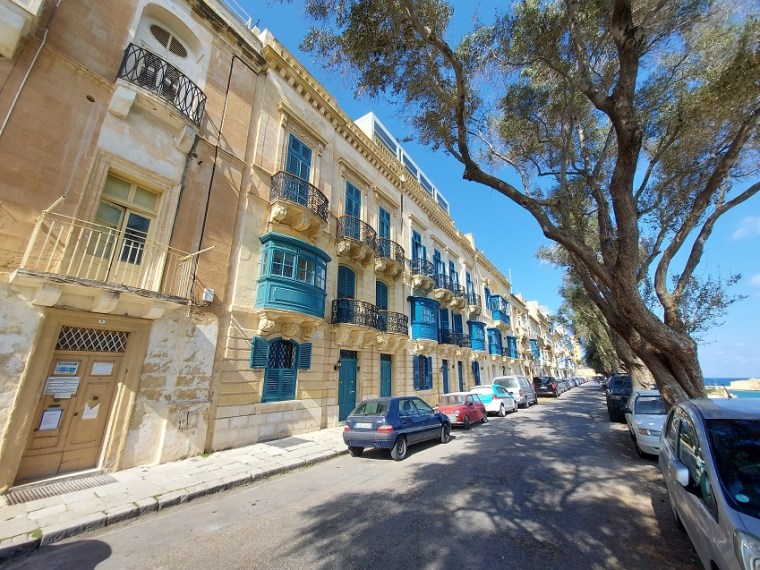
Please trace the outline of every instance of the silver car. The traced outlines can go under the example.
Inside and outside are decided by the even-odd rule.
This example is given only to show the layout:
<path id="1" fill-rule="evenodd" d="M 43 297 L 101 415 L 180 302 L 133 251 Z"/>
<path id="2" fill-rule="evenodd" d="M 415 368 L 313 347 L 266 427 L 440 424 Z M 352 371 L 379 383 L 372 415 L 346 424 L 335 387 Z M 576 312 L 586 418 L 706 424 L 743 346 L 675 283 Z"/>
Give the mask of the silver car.
<path id="1" fill-rule="evenodd" d="M 699 399 L 686 401 L 674 406 L 668 414 L 660 443 L 659 465 L 665 480 L 671 506 L 677 523 L 685 529 L 704 567 L 725 570 L 747 570 L 760 568 L 760 400 L 752 398 L 733 398 L 729 399 Z"/>

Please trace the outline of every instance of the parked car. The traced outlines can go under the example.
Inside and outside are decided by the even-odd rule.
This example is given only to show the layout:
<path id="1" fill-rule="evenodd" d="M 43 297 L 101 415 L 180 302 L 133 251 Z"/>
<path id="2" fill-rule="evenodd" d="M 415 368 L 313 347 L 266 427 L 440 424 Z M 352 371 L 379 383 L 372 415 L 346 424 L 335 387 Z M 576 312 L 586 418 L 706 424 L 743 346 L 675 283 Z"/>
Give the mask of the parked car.
<path id="1" fill-rule="evenodd" d="M 685 401 L 673 406 L 668 413 L 660 445 L 659 465 L 665 481 L 671 507 L 678 525 L 686 530 L 704 567 L 725 570 L 746 570 L 760 568 L 760 406 L 751 398 L 705 398 Z"/>
<path id="2" fill-rule="evenodd" d="M 633 390 L 632 381 L 631 377 L 626 374 L 614 374 L 609 379 L 609 387 L 606 393 L 606 399 L 609 421 L 614 422 L 625 422 L 624 409 L 627 402 Z"/>
<path id="3" fill-rule="evenodd" d="M 475 386 L 470 389 L 471 393 L 478 394 L 485 407 L 487 412 L 496 414 L 501 417 L 505 416 L 507 411 L 513 412 L 518 410 L 518 406 L 517 402 L 514 398 L 504 387 L 498 384 L 489 384 L 485 385 Z"/>
<path id="4" fill-rule="evenodd" d="M 403 396 L 398 397 L 375 398 L 362 401 L 349 415 L 345 422 L 343 437 L 351 456 L 361 456 L 366 447 L 389 449 L 392 458 L 397 461 L 403 460 L 408 455 L 408 446 L 428 440 L 437 439 L 446 444 L 450 439 L 451 423 L 445 414 L 439 413 L 417 396 Z"/>
<path id="5" fill-rule="evenodd" d="M 559 397 L 560 394 L 559 387 L 555 379 L 552 377 L 544 376 L 546 377 L 534 377 L 533 382 L 535 391 L 537 395 L 546 395 L 555 397 Z"/>
<path id="6" fill-rule="evenodd" d="M 500 376 L 493 379 L 493 383 L 503 386 L 517 401 L 519 407 L 527 408 L 538 403 L 537 396 L 532 384 L 525 376 L 511 375 L 513 376 Z"/>
<path id="7" fill-rule="evenodd" d="M 456 392 L 454 393 L 444 394 L 435 410 L 446 415 L 453 426 L 462 426 L 465 430 L 469 430 L 472 423 L 477 422 L 486 423 L 488 420 L 486 409 L 478 394 L 465 392 Z"/>
<path id="8" fill-rule="evenodd" d="M 636 390 L 630 396 L 623 411 L 628 428 L 636 450 L 640 458 L 649 455 L 659 455 L 660 449 L 660 436 L 666 413 L 664 403 L 658 390 Z"/>

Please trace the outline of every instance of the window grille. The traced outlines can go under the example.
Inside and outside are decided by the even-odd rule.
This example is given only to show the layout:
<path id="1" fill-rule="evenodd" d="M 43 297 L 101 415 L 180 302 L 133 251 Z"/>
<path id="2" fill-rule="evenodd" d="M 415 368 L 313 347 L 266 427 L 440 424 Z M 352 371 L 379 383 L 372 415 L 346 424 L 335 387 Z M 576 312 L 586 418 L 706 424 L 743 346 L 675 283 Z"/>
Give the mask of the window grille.
<path id="1" fill-rule="evenodd" d="M 65 326 L 61 328 L 56 346 L 56 350 L 61 350 L 95 352 L 106 352 L 121 353 L 125 352 L 128 334 L 127 332 L 96 329 L 90 329 Z"/>
<path id="2" fill-rule="evenodd" d="M 179 57 L 183 58 L 187 57 L 188 53 L 186 49 L 177 38 L 172 35 L 169 31 L 155 24 L 150 26 L 150 31 L 154 38 L 171 53 Z"/>

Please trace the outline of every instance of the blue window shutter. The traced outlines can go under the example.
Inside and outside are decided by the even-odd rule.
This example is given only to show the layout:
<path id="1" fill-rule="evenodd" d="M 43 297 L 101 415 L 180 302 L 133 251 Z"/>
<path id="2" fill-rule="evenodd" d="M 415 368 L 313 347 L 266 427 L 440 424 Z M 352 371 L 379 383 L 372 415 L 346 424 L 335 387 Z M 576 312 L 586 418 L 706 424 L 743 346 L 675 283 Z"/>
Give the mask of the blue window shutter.
<path id="1" fill-rule="evenodd" d="M 265 374 L 264 387 L 262 398 L 262 402 L 281 401 L 281 384 L 283 373 L 287 371 L 287 369 L 267 369 Z"/>
<path id="2" fill-rule="evenodd" d="M 413 356 L 413 371 L 414 385 L 415 389 L 420 389 L 420 365 L 418 356 Z"/>
<path id="3" fill-rule="evenodd" d="M 295 399 L 296 383 L 296 370 L 292 369 L 282 369 L 282 378 L 280 392 L 280 400 L 291 400 Z"/>
<path id="4" fill-rule="evenodd" d="M 344 266 L 339 266 L 338 275 L 338 283 L 337 298 L 355 298 L 355 275 L 350 269 Z"/>
<path id="5" fill-rule="evenodd" d="M 269 343 L 264 339 L 260 337 L 254 337 L 252 340 L 252 347 L 250 361 L 250 368 L 266 368 L 268 363 L 269 349 Z"/>
<path id="6" fill-rule="evenodd" d="M 427 365 L 426 370 L 425 387 L 428 389 L 432 388 L 432 357 L 426 357 Z"/>
<path id="7" fill-rule="evenodd" d="M 308 369 L 311 367 L 312 343 L 304 343 L 300 345 L 298 364 L 298 368 L 303 369 Z"/>
<path id="8" fill-rule="evenodd" d="M 386 310 L 388 309 L 388 286 L 384 283 L 380 281 L 376 281 L 376 304 L 379 309 Z"/>

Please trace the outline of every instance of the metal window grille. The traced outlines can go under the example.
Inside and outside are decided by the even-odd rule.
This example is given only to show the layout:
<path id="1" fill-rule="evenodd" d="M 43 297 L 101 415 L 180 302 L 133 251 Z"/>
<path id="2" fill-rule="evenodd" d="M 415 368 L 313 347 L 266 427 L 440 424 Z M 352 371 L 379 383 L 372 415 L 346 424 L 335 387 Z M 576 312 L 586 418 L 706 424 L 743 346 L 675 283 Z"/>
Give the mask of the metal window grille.
<path id="1" fill-rule="evenodd" d="M 278 340 L 270 342 L 268 368 L 283 369 L 285 368 L 292 369 L 296 368 L 295 353 L 296 353 L 294 344 L 287 341 Z"/>
<path id="2" fill-rule="evenodd" d="M 56 346 L 56 350 L 61 350 L 95 352 L 106 352 L 121 353 L 125 352 L 126 348 L 128 333 L 121 331 L 114 331 L 73 327 L 65 326 L 61 328 Z"/>

